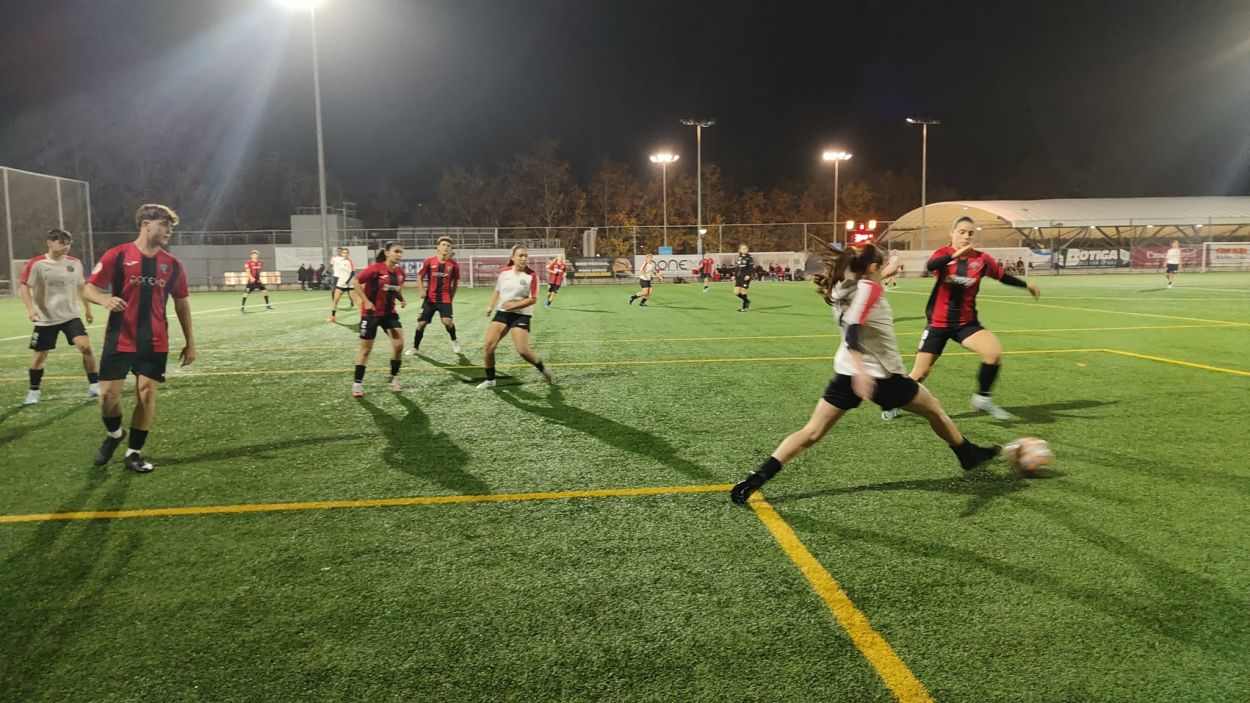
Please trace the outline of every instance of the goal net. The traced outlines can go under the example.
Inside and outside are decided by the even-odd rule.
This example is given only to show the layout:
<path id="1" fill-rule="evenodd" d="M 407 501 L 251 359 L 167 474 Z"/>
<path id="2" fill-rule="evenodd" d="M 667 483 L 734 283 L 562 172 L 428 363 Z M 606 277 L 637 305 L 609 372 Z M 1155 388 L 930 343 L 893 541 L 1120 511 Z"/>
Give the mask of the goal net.
<path id="1" fill-rule="evenodd" d="M 15 295 L 21 272 L 27 260 L 46 251 L 46 235 L 49 229 L 57 228 L 69 231 L 75 239 L 71 255 L 81 259 L 88 269 L 94 264 L 89 197 L 90 189 L 87 182 L 0 166 L 0 263 L 0 295 Z"/>
<path id="2" fill-rule="evenodd" d="M 1203 242 L 1202 271 L 1250 271 L 1250 242 Z"/>

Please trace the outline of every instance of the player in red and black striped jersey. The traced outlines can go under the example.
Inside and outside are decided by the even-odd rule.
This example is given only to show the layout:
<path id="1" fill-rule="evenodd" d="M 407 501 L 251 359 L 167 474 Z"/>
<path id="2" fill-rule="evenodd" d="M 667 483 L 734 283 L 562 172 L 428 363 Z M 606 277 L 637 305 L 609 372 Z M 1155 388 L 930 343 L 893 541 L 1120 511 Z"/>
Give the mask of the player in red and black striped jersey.
<path id="1" fill-rule="evenodd" d="M 564 282 L 569 266 L 563 255 L 557 255 L 556 258 L 549 263 L 546 268 L 548 276 L 548 293 L 545 305 L 546 309 L 551 309 L 554 301 L 558 293 Z"/>
<path id="2" fill-rule="evenodd" d="M 1011 420 L 1012 415 L 991 401 L 991 389 L 1001 367 L 1002 347 L 996 336 L 979 323 L 976 301 L 982 279 L 988 276 L 1011 286 L 1026 288 L 1035 299 L 1041 295 L 1037 285 L 1020 279 L 1010 274 L 990 255 L 972 248 L 976 229 L 974 220 L 963 216 L 952 223 L 951 245 L 935 251 L 926 264 L 936 279 L 926 308 L 927 326 L 921 338 L 914 364 L 909 376 L 916 381 L 924 382 L 949 339 L 980 356 L 982 362 L 978 374 L 978 389 L 971 401 L 973 408 L 991 415 L 997 420 Z M 897 412 L 883 412 L 883 419 L 897 418 Z"/>
<path id="3" fill-rule="evenodd" d="M 246 301 L 251 292 L 258 290 L 263 290 L 266 309 L 272 310 L 267 288 L 260 278 L 264 267 L 259 250 L 252 250 L 248 259 L 245 263 L 244 271 L 247 283 L 245 292 L 242 299 L 241 312 L 246 312 Z"/>
<path id="4" fill-rule="evenodd" d="M 703 286 L 702 290 L 706 293 L 709 289 L 709 284 L 713 277 L 713 272 L 715 268 L 715 261 L 710 254 L 705 254 L 698 264 L 699 279 Z"/>
<path id="5" fill-rule="evenodd" d="M 85 298 L 110 310 L 100 365 L 100 409 L 107 436 L 94 458 L 95 465 L 106 465 L 123 438 L 121 394 L 126 376 L 132 372 L 136 377 L 137 398 L 131 421 L 129 447 L 123 460 L 127 468 L 139 473 L 151 472 L 154 466 L 142 457 L 141 452 L 154 419 L 157 388 L 164 380 L 169 343 L 166 303 L 172 297 L 185 342 L 179 356 L 183 366 L 191 364 L 196 357 L 185 271 L 179 261 L 162 248 L 167 245 L 179 216 L 169 207 L 157 204 L 144 204 L 136 211 L 135 220 L 139 230 L 136 241 L 111 248 L 98 261 L 83 292 Z"/>
<path id="6" fill-rule="evenodd" d="M 356 360 L 352 396 L 358 398 L 363 396 L 363 382 L 367 361 L 379 328 L 384 329 L 391 340 L 390 373 L 390 387 L 393 392 L 402 392 L 402 387 L 397 377 L 402 361 L 403 345 L 402 328 L 396 304 L 406 307 L 403 291 L 405 273 L 400 265 L 404 251 L 401 243 L 392 241 L 379 249 L 375 262 L 355 276 L 352 281 L 353 289 L 361 299 L 360 344 Z"/>
<path id="7" fill-rule="evenodd" d="M 457 337 L 453 314 L 453 300 L 458 288 L 460 277 L 460 266 L 451 256 L 454 245 L 450 237 L 439 237 L 437 244 L 437 255 L 424 260 L 418 272 L 418 290 L 423 300 L 421 312 L 414 332 L 413 347 L 406 352 L 407 356 L 418 354 L 425 329 L 437 312 L 452 342 L 453 352 L 459 354 L 461 350 Z"/>

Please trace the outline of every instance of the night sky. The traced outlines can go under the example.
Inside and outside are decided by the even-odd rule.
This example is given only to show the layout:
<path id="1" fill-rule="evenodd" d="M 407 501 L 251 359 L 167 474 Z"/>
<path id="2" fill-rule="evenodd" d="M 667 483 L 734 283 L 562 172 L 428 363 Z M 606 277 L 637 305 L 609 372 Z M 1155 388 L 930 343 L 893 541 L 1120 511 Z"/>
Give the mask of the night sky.
<path id="1" fill-rule="evenodd" d="M 943 120 L 930 134 L 930 177 L 966 198 L 1245 194 L 1250 156 L 1250 3 L 1193 1 L 940 3 L 564 0 L 329 0 L 318 13 L 328 167 L 352 191 L 365 196 L 386 181 L 419 198 L 432 197 L 440 172 L 453 162 L 489 164 L 504 161 L 542 136 L 555 136 L 582 178 L 607 158 L 630 162 L 644 172 L 648 153 L 669 146 L 693 166 L 695 136 L 677 120 L 690 115 L 716 117 L 717 125 L 705 132 L 704 160 L 719 164 L 733 184 L 764 186 L 809 178 L 818 168 L 821 147 L 839 146 L 855 153 L 843 176 L 919 167 L 920 134 L 903 119 L 915 114 Z M 265 149 L 309 165 L 315 161 L 308 19 L 261 0 L 3 0 L 0 17 L 0 164 L 21 167 L 62 138 L 57 130 L 103 135 L 132 119 L 133 109 L 155 108 L 147 131 L 186 142 L 185 153 L 206 156 L 228 169 L 231 151 Z M 47 144 L 4 138 L 6 127 L 23 118 L 48 125 Z"/>

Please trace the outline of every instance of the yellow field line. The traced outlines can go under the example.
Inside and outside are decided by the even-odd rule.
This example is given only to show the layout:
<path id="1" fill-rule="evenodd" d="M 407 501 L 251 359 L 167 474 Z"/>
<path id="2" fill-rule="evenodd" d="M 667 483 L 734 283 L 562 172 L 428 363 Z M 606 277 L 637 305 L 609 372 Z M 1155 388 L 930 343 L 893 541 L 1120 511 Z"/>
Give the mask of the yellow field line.
<path id="1" fill-rule="evenodd" d="M 859 650 L 869 662 L 899 701 L 932 703 L 933 699 L 883 637 L 873 629 L 867 618 L 855 605 L 825 568 L 808 550 L 790 527 L 760 494 L 756 492 L 748 503 L 786 554 L 799 569 Z"/>
<path id="2" fill-rule="evenodd" d="M 1227 326 L 1247 327 L 1250 323 L 1207 319 L 1172 315 L 1145 313 L 1064 306 L 1044 304 L 1034 301 L 1011 301 L 995 299 L 981 299 L 987 302 L 1012 305 L 1038 306 L 1069 311 L 1078 311 L 1155 318 L 1179 320 L 1194 322 L 1211 323 Z"/>
<path id="3" fill-rule="evenodd" d="M 380 507 L 555 500 L 597 497 L 644 496 L 730 491 L 732 484 L 708 485 L 608 489 L 476 495 L 426 496 L 374 499 L 183 507 L 4 515 L 0 515 L 0 523 L 15 523 L 74 520 L 114 519 L 144 517 L 190 516 L 242 513 Z"/>
<path id="4" fill-rule="evenodd" d="M 741 357 L 694 359 L 658 359 L 591 361 L 555 361 L 550 363 L 551 368 L 594 366 L 632 366 L 733 363 L 808 361 L 819 361 L 832 362 L 832 353 L 812 356 L 770 357 Z M 186 379 L 205 377 L 285 375 L 300 374 L 346 374 L 352 372 L 350 367 L 336 368 L 306 369 L 274 369 L 191 372 L 185 374 L 173 374 L 173 378 Z M 1056 353 L 1087 353 L 1101 351 L 1097 348 L 1051 349 L 1003 351 L 1009 355 L 1049 354 Z M 444 366 L 426 365 L 409 365 L 405 371 L 469 370 L 482 369 L 481 365 L 448 365 Z M 17 376 L 0 376 L 0 383 L 25 382 L 28 378 Z M 45 376 L 43 380 L 80 380 L 80 375 L 67 376 Z M 528 363 L 496 364 L 499 369 L 531 367 Z M 974 352 L 949 352 L 943 356 L 975 356 Z M 911 357 L 915 354 L 903 354 L 904 357 Z"/>
<path id="5" fill-rule="evenodd" d="M 1141 354 L 1117 349 L 1104 348 L 1100 350 L 1107 353 L 1138 358 L 1182 366 L 1235 375 L 1250 377 L 1250 371 L 1231 369 L 1157 356 Z"/>

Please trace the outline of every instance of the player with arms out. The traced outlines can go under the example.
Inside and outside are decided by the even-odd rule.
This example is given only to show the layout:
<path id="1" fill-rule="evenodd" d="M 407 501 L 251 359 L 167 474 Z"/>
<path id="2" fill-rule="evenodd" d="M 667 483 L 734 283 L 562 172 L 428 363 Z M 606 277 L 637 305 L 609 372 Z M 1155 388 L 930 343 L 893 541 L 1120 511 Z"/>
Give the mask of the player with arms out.
<path id="1" fill-rule="evenodd" d="M 541 359 L 530 347 L 533 306 L 537 301 L 538 277 L 528 266 L 528 249 L 522 245 L 512 247 L 509 259 L 509 265 L 501 270 L 486 315 L 491 318 L 486 334 L 483 350 L 483 363 L 487 378 L 476 387 L 485 390 L 496 386 L 495 350 L 504 336 L 511 333 L 517 353 L 539 371 L 549 383 L 554 383 L 554 376 Z"/>
<path id="2" fill-rule="evenodd" d="M 547 309 L 551 309 L 558 293 L 564 282 L 569 266 L 563 255 L 557 255 L 556 258 L 549 263 L 546 268 L 548 276 L 548 291 L 545 306 Z"/>
<path id="3" fill-rule="evenodd" d="M 820 295 L 831 306 L 842 330 L 842 338 L 834 359 L 834 376 L 805 426 L 786 437 L 762 465 L 732 488 L 731 501 L 741 504 L 799 454 L 816 443 L 850 410 L 869 399 L 884 409 L 902 407 L 925 418 L 935 433 L 948 444 L 964 471 L 970 470 L 996 456 L 1000 450 L 999 446 L 981 447 L 963 436 L 937 400 L 924 386 L 905 375 L 893 328 L 892 310 L 884 295 L 881 280 L 883 256 L 875 246 L 869 244 L 860 249 L 829 250 L 821 255 L 826 270 L 815 279 Z"/>
<path id="4" fill-rule="evenodd" d="M 991 400 L 991 390 L 1000 370 L 1003 350 L 996 336 L 979 323 L 976 301 L 981 282 L 987 276 L 1008 285 L 1025 288 L 1036 299 L 1040 294 L 1037 284 L 1022 280 L 1010 274 L 991 256 L 974 249 L 975 224 L 969 217 L 960 217 L 953 223 L 950 237 L 952 245 L 936 250 L 925 265 L 936 279 L 926 308 L 927 326 L 922 334 L 917 355 L 909 376 L 920 383 L 926 379 L 950 339 L 980 356 L 981 364 L 978 373 L 978 389 L 971 399 L 972 407 L 1001 421 L 1009 421 L 1014 417 Z M 900 415 L 896 409 L 883 412 L 882 419 L 891 420 Z"/>
<path id="5" fill-rule="evenodd" d="M 641 298 L 640 308 L 646 306 L 650 300 L 652 287 L 652 278 L 663 279 L 658 268 L 653 260 L 653 255 L 649 252 L 645 257 L 644 261 L 639 271 L 639 283 L 640 287 L 638 291 L 630 297 L 629 302 L 631 306 L 635 299 Z"/>
<path id="6" fill-rule="evenodd" d="M 95 466 L 108 464 L 126 434 L 122 427 L 121 395 L 126 376 L 132 373 L 136 376 L 136 404 L 132 413 L 128 447 L 124 459 L 124 467 L 138 473 L 149 473 L 155 468 L 141 453 L 155 418 L 157 389 L 165 380 L 169 340 L 167 301 L 171 296 L 185 342 L 179 356 L 182 367 L 194 363 L 196 355 L 185 271 L 181 263 L 164 249 L 179 221 L 178 215 L 168 206 L 157 204 L 144 204 L 134 213 L 138 234 L 136 241 L 111 248 L 101 257 L 83 291 L 83 297 L 110 310 L 100 365 L 100 409 L 107 435 L 94 457 Z"/>
<path id="7" fill-rule="evenodd" d="M 30 259 L 25 266 L 20 278 L 20 296 L 27 309 L 28 319 L 35 324 L 30 345 L 33 355 L 29 371 L 29 389 L 23 405 L 32 405 L 39 402 L 41 395 L 40 386 L 48 353 L 56 347 L 58 336 L 62 334 L 80 352 L 88 383 L 88 397 L 98 397 L 99 389 L 96 362 L 83 319 L 79 317 L 77 309 L 81 301 L 86 323 L 91 324 L 94 320 L 90 305 L 83 295 L 84 279 L 82 263 L 68 253 L 72 244 L 72 234 L 60 229 L 48 231 L 46 239 L 47 253 Z"/>
<path id="8" fill-rule="evenodd" d="M 1172 288 L 1176 274 L 1179 270 L 1182 260 L 1182 254 L 1179 240 L 1173 240 L 1170 247 L 1166 253 L 1165 257 L 1167 288 Z"/>
<path id="9" fill-rule="evenodd" d="M 336 322 L 337 309 L 341 296 L 346 293 L 349 297 L 349 302 L 354 305 L 357 303 L 356 294 L 356 289 L 351 282 L 355 272 L 354 264 L 346 247 L 339 247 L 337 251 L 337 255 L 330 260 L 331 274 L 334 278 L 334 289 L 332 295 L 332 310 L 326 322 Z"/>
<path id="10" fill-rule="evenodd" d="M 706 293 L 709 289 L 709 285 L 712 280 L 715 267 L 715 262 L 713 258 L 710 254 L 705 254 L 698 264 L 699 280 L 703 287 L 702 292 Z"/>
<path id="11" fill-rule="evenodd" d="M 733 292 L 742 302 L 739 312 L 745 312 L 749 311 L 750 301 L 748 295 L 750 285 L 754 270 L 754 260 L 746 243 L 741 243 L 738 248 L 738 255 L 735 266 L 735 282 Z"/>
<path id="12" fill-rule="evenodd" d="M 402 360 L 403 345 L 402 326 L 396 304 L 406 308 L 406 301 L 403 294 L 404 271 L 400 265 L 405 250 L 399 242 L 391 241 L 378 250 L 375 262 L 352 279 L 353 289 L 362 302 L 359 328 L 360 344 L 356 359 L 352 396 L 358 398 L 364 396 L 363 385 L 367 360 L 371 352 L 379 328 L 385 330 L 391 341 L 390 370 L 390 389 L 397 393 L 403 391 L 398 376 Z"/>
<path id="13" fill-rule="evenodd" d="M 423 300 L 421 312 L 416 325 L 412 348 L 405 353 L 410 356 L 418 353 L 425 329 L 437 312 L 451 340 L 453 352 L 459 354 L 461 349 L 457 336 L 453 315 L 453 300 L 457 290 L 460 278 L 460 268 L 458 262 L 451 258 L 453 243 L 450 237 L 439 237 L 437 244 L 437 255 L 424 260 L 418 272 L 418 291 Z"/>
<path id="14" fill-rule="evenodd" d="M 251 292 L 258 290 L 263 291 L 266 309 L 272 310 L 267 288 L 260 278 L 264 266 L 258 250 L 252 250 L 246 263 L 244 271 L 247 283 L 241 306 L 241 312 L 246 312 L 246 305 L 247 299 Z"/>

